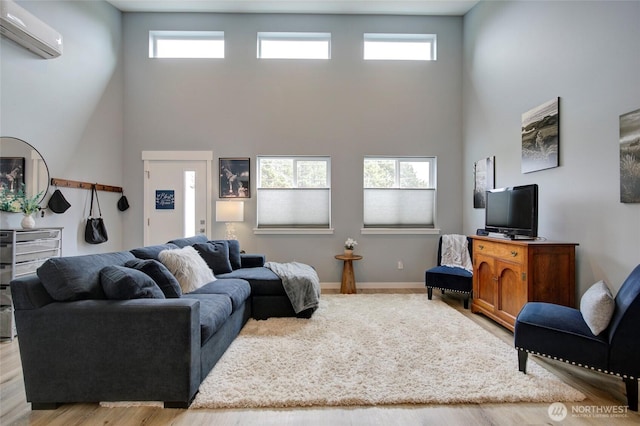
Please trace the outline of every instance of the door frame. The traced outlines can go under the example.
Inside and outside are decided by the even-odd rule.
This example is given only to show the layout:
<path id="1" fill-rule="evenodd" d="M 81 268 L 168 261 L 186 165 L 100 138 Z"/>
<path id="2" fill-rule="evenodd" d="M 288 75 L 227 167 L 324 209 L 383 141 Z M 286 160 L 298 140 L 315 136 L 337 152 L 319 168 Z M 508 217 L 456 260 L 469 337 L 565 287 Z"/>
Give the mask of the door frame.
<path id="1" fill-rule="evenodd" d="M 146 202 L 146 196 L 149 190 L 149 181 L 148 176 L 150 167 L 150 162 L 155 161 L 206 161 L 206 175 L 205 179 L 206 185 L 205 189 L 206 195 L 206 234 L 208 237 L 211 233 L 212 205 L 212 175 L 213 151 L 142 151 L 142 155 L 144 175 L 143 177 L 144 181 L 143 197 L 145 197 L 145 201 L 143 204 L 143 225 L 144 233 L 143 239 L 145 247 L 149 243 L 149 227 L 146 223 L 150 214 L 150 207 Z"/>

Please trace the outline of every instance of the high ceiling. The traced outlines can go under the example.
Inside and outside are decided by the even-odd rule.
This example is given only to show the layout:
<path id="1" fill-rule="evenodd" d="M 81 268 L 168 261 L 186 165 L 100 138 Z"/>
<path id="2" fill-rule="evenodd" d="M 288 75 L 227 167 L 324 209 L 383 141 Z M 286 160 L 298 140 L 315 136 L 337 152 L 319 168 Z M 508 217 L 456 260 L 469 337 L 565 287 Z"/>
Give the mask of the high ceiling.
<path id="1" fill-rule="evenodd" d="M 123 12 L 207 12 L 230 13 L 288 13 L 329 14 L 381 14 L 404 15 L 449 15 L 462 16 L 480 1 L 465 0 L 301 0 L 106 0 Z"/>

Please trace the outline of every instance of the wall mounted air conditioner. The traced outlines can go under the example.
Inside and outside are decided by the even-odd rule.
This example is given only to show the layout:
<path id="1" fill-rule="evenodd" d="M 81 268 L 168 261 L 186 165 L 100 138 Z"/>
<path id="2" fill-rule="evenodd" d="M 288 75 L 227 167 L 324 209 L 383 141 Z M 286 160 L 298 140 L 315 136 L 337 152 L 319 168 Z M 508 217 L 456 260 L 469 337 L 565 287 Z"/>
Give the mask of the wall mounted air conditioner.
<path id="1" fill-rule="evenodd" d="M 58 32 L 18 5 L 10 0 L 2 0 L 0 3 L 0 33 L 4 36 L 14 41 L 34 53 L 46 59 L 56 58 L 62 54 L 62 37 Z"/>

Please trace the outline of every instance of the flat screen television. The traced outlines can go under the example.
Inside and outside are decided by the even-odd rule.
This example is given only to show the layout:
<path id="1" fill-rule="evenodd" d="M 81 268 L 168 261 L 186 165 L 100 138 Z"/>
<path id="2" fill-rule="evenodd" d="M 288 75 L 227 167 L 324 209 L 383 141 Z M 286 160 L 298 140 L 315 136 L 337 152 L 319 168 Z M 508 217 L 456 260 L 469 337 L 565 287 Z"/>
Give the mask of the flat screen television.
<path id="1" fill-rule="evenodd" d="M 538 219 L 538 184 L 529 184 L 531 185 L 518 186 L 496 189 L 487 191 L 486 195 L 485 222 L 485 230 L 488 232 L 500 233 L 514 240 L 519 237 L 533 239 L 537 237 Z"/>

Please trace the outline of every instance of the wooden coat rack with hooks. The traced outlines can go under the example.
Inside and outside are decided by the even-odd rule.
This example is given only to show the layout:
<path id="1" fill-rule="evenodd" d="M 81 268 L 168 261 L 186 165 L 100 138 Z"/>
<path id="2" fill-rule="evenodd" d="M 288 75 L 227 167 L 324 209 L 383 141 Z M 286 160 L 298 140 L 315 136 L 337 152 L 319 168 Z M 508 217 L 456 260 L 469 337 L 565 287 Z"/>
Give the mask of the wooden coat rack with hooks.
<path id="1" fill-rule="evenodd" d="M 64 187 L 77 188 L 91 190 L 95 186 L 96 190 L 101 191 L 123 193 L 122 187 L 113 186 L 95 183 L 76 181 L 63 179 L 53 178 L 51 180 L 51 185 L 56 186 Z"/>

